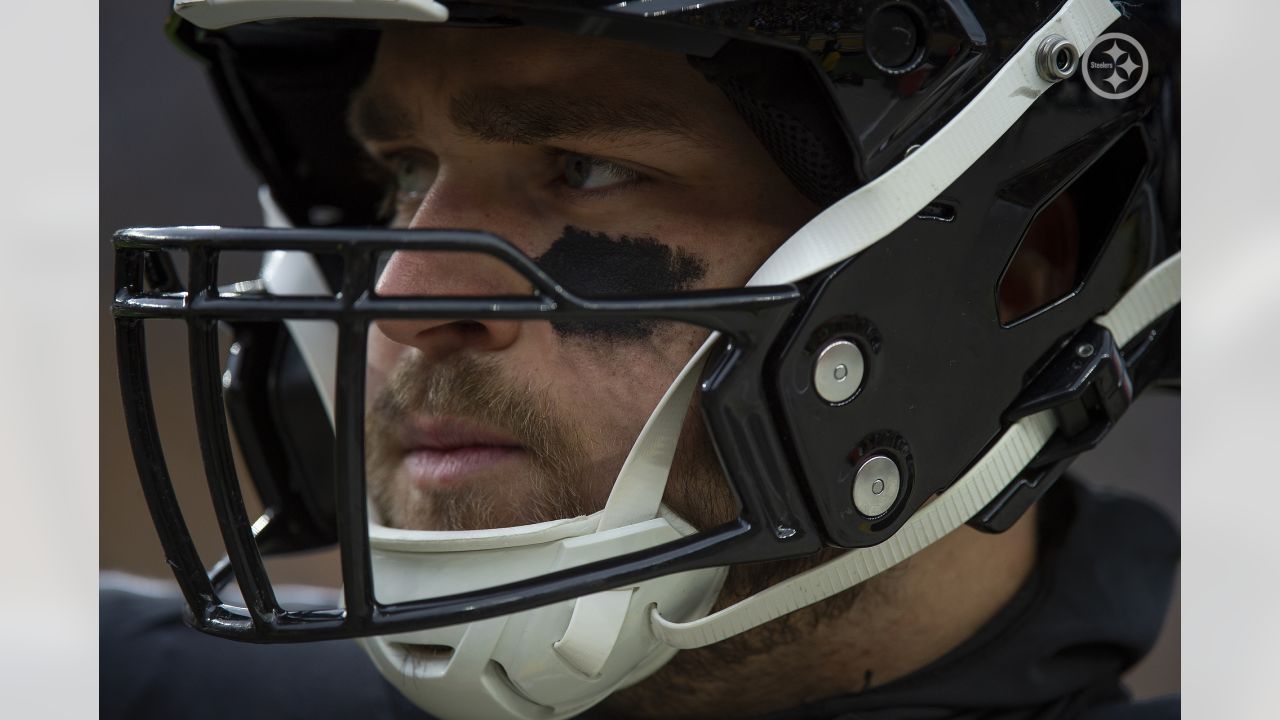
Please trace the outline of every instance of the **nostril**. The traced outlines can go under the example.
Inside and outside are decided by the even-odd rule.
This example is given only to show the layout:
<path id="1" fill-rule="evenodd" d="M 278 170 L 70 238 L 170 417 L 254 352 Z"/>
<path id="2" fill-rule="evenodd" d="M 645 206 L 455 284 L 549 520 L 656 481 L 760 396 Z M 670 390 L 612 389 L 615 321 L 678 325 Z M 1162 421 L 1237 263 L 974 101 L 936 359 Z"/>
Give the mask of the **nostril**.
<path id="1" fill-rule="evenodd" d="M 485 322 L 467 319 L 436 321 L 421 321 L 411 338 L 406 338 L 404 343 L 417 347 L 429 357 L 438 359 L 448 354 L 466 349 L 478 351 L 496 351 L 510 345 L 519 334 L 519 322 L 499 320 Z"/>
<path id="2" fill-rule="evenodd" d="M 448 327 L 459 335 L 464 341 L 472 341 L 481 339 L 490 332 L 483 323 L 473 320 L 455 320 Z"/>

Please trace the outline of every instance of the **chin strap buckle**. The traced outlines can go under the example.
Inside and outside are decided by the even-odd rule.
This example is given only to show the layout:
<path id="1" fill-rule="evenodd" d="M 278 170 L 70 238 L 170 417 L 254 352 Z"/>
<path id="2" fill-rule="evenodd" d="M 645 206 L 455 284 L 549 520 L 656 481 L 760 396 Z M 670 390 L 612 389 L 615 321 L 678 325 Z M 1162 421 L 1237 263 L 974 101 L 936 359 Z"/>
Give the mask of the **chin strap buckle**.
<path id="1" fill-rule="evenodd" d="M 1053 410 L 1059 430 L 1013 482 L 969 522 L 972 527 L 989 532 L 1004 532 L 1037 500 L 1046 492 L 1076 456 L 1097 446 L 1133 402 L 1134 388 L 1129 369 L 1109 329 L 1091 322 L 1079 331 L 1026 388 L 1006 413 L 1005 421 L 1011 423 L 1037 412 Z"/>

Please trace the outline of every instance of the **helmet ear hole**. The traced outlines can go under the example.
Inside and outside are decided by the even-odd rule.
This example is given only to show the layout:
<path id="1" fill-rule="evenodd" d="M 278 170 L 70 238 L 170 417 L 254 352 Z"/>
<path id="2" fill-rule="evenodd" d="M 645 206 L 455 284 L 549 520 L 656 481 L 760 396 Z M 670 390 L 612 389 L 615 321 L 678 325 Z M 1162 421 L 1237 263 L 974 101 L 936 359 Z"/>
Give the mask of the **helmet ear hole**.
<path id="1" fill-rule="evenodd" d="M 1141 132 L 1135 128 L 1125 133 L 1082 172 L 1044 200 L 1026 228 L 997 285 L 996 306 L 1000 324 L 1009 326 L 1027 318 L 1078 291 L 1121 224 L 1122 218 L 1147 166 L 1147 154 Z"/>
<path id="2" fill-rule="evenodd" d="M 1076 204 L 1070 192 L 1063 192 L 1040 211 L 1028 228 L 1003 275 L 997 294 L 997 304 L 1000 322 L 1006 326 L 1029 315 L 1070 293 L 1075 284 L 1080 257 L 1079 219 Z"/>

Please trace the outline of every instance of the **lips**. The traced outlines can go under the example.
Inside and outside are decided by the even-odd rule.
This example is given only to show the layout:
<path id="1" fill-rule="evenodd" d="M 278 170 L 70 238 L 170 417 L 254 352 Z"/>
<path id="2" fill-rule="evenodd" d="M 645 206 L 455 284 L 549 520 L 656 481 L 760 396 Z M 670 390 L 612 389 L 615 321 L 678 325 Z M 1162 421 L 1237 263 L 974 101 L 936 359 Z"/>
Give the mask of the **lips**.
<path id="1" fill-rule="evenodd" d="M 421 419 L 407 424 L 402 428 L 401 441 L 405 452 L 402 467 L 411 483 L 424 490 L 445 488 L 464 482 L 476 480 L 498 469 L 503 464 L 519 460 L 525 456 L 526 450 L 510 435 L 465 419 L 436 417 Z"/>

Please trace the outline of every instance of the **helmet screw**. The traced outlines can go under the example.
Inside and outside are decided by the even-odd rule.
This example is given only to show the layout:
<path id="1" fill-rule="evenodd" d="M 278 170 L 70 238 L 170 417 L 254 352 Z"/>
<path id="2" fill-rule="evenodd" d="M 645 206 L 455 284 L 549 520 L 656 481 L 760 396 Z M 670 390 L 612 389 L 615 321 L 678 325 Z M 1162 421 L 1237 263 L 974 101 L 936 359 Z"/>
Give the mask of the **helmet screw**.
<path id="1" fill-rule="evenodd" d="M 847 340 L 838 340 L 827 345 L 818 355 L 814 371 L 814 383 L 817 394 L 829 403 L 840 403 L 851 399 L 862 384 L 864 373 L 864 361 L 862 353 L 855 344 Z"/>
<path id="2" fill-rule="evenodd" d="M 853 504 L 859 513 L 868 518 L 875 518 L 885 514 L 894 504 L 899 496 L 901 485 L 900 473 L 896 463 L 886 455 L 873 455 L 865 460 L 856 473 L 852 489 Z"/>
<path id="3" fill-rule="evenodd" d="M 1036 65 L 1038 73 L 1043 79 L 1051 83 L 1055 83 L 1070 77 L 1076 72 L 1079 62 L 1079 53 L 1076 47 L 1063 36 L 1054 34 L 1046 37 L 1037 48 L 1036 59 Z"/>
<path id="4" fill-rule="evenodd" d="M 1095 349 L 1093 345 L 1089 343 L 1083 343 L 1076 348 L 1076 353 L 1078 357 L 1087 358 L 1093 355 L 1095 351 Z"/>

